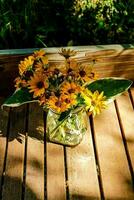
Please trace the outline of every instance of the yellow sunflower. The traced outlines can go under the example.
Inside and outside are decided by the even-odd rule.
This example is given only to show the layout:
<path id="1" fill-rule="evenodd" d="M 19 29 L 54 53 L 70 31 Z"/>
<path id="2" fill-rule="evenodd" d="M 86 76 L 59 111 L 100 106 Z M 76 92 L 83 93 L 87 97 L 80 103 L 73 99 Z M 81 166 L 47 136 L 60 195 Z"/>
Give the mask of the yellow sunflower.
<path id="1" fill-rule="evenodd" d="M 35 64 L 35 71 L 38 71 L 42 72 L 46 70 L 47 68 L 48 63 L 48 59 L 45 55 L 45 57 L 42 57 L 40 61 L 37 62 L 37 64 Z"/>
<path id="2" fill-rule="evenodd" d="M 34 61 L 34 57 L 33 56 L 29 56 L 29 57 L 24 59 L 24 61 L 21 61 L 19 65 L 19 74 L 22 75 L 23 75 L 23 73 L 30 69 L 31 68 L 32 68 Z"/>
<path id="3" fill-rule="evenodd" d="M 80 91 L 80 86 L 73 82 L 64 82 L 61 87 L 61 92 L 68 95 L 69 94 L 70 95 L 71 94 L 75 94 L 75 95 L 79 93 Z"/>
<path id="4" fill-rule="evenodd" d="M 35 71 L 38 72 L 43 72 L 43 64 L 41 62 L 37 62 L 37 64 L 35 66 Z"/>
<path id="5" fill-rule="evenodd" d="M 70 61 L 68 65 L 66 62 L 66 74 L 69 79 L 75 79 L 75 78 L 77 74 L 76 73 L 77 67 L 77 63 L 75 59 L 70 59 Z"/>
<path id="6" fill-rule="evenodd" d="M 37 59 L 42 58 L 45 54 L 45 53 L 44 49 L 40 49 L 40 50 L 34 52 L 33 56 Z"/>
<path id="7" fill-rule="evenodd" d="M 30 81 L 28 81 L 30 92 L 33 92 L 33 97 L 35 98 L 44 94 L 45 93 L 45 89 L 48 88 L 48 81 L 47 77 L 40 73 L 35 73 L 33 77 L 32 76 Z"/>
<path id="8" fill-rule="evenodd" d="M 41 61 L 43 65 L 47 65 L 48 63 L 48 57 L 45 56 L 41 58 Z"/>
<path id="9" fill-rule="evenodd" d="M 105 95 L 104 97 L 104 92 L 98 93 L 100 92 L 96 91 L 92 93 L 90 90 L 86 89 L 81 93 L 81 94 L 84 99 L 86 105 L 86 109 L 89 113 L 89 115 L 92 111 L 94 117 L 96 114 L 100 114 L 100 113 L 102 110 L 103 109 L 107 108 L 107 103 Z"/>
<path id="10" fill-rule="evenodd" d="M 20 77 L 17 77 L 15 80 L 15 85 L 16 89 L 22 88 L 23 87 L 27 87 L 27 83 L 24 79 L 23 81 Z"/>
<path id="11" fill-rule="evenodd" d="M 77 52 L 73 50 L 69 49 L 62 48 L 59 52 L 59 54 L 63 56 L 67 59 L 72 56 L 75 56 Z"/>

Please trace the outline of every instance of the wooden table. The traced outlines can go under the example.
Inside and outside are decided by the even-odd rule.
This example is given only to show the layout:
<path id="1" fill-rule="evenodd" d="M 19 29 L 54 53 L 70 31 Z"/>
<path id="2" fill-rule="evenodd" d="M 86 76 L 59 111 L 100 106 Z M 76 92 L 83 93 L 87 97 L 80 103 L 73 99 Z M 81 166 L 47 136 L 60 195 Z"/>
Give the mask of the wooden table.
<path id="1" fill-rule="evenodd" d="M 134 200 L 134 110 L 134 90 L 132 87 L 131 90 L 118 97 L 116 101 L 109 105 L 108 109 L 94 119 L 90 118 L 89 123 L 88 130 L 80 145 L 74 148 L 71 148 L 46 142 L 45 138 L 44 123 L 44 114 L 41 108 L 36 104 L 26 105 L 16 108 L 0 110 L 0 200 L 70 200 L 92 200 L 96 199 L 119 200 Z M 126 45 L 105 45 L 91 46 L 71 47 L 79 53 L 74 57 L 81 63 L 91 63 L 94 58 L 96 62 L 93 69 L 99 74 L 100 78 L 111 76 L 122 77 L 134 80 L 134 45 L 130 44 Z M 4 100 L 3 96 L 11 95 L 13 91 L 14 79 L 18 74 L 18 63 L 28 55 L 32 53 L 36 49 L 16 49 L 14 50 L 0 50 L 0 105 Z M 64 58 L 58 54 L 60 48 L 45 48 L 50 64 L 64 64 Z"/>
<path id="2" fill-rule="evenodd" d="M 67 199 L 78 200 L 93 200 L 97 199 L 120 200 L 134 200 L 134 110 L 134 88 L 131 88 L 131 90 L 118 97 L 116 101 L 110 104 L 108 109 L 94 119 L 90 118 L 88 130 L 81 143 L 77 146 L 73 148 L 46 142 L 44 132 L 44 115 L 42 110 L 38 105 L 34 103 L 16 108 L 0 110 L 0 200 L 41 200 L 45 199 L 52 200 L 63 200 Z M 2 104 L 3 99 L 1 96 L 0 100 Z"/>

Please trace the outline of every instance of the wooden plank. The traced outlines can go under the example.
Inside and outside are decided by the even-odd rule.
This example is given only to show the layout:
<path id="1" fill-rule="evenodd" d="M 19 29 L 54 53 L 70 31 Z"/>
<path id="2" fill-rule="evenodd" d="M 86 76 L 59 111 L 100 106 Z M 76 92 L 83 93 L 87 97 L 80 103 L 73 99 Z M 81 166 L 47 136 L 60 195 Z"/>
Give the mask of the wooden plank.
<path id="1" fill-rule="evenodd" d="M 106 110 L 101 114 L 95 118 L 94 119 L 95 129 L 96 141 L 98 152 L 98 153 L 100 164 L 102 179 L 104 192 L 106 200 L 107 199 L 127 199 L 131 200 L 134 199 L 134 194 L 132 186 L 131 177 L 128 164 L 127 158 L 122 139 L 121 132 L 115 110 L 114 103 L 111 103 L 108 109 Z"/>
<path id="2" fill-rule="evenodd" d="M 134 78 L 134 71 L 133 69 L 134 63 L 112 63 L 114 64 L 110 63 L 106 63 L 100 64 L 102 63 L 96 63 L 94 67 L 94 71 L 98 74 L 100 78 L 109 77 L 121 77 L 133 80 Z"/>
<path id="3" fill-rule="evenodd" d="M 2 185 L 2 179 L 4 167 L 4 161 L 6 153 L 6 144 L 7 128 L 8 120 L 9 108 L 6 112 L 6 110 L 1 110 L 0 108 L 0 191 L 1 193 Z M 2 102 L 3 102 L 3 98 L 0 98 L 0 107 Z"/>
<path id="4" fill-rule="evenodd" d="M 25 132 L 25 107 L 21 107 L 19 108 L 15 108 L 12 110 L 11 117 L 9 134 L 8 143 L 7 156 L 5 173 L 3 189 L 2 198 L 3 196 L 2 200 L 16 200 L 21 199 L 22 191 L 23 171 L 24 151 L 24 146 L 25 142 L 24 138 Z M 23 142 L 20 142 L 22 138 Z"/>
<path id="5" fill-rule="evenodd" d="M 95 161 L 93 147 L 91 133 L 88 121 L 88 119 L 86 119 L 87 123 L 87 129 L 88 127 L 86 134 L 83 138 L 82 142 L 77 146 L 74 148 L 67 148 L 67 163 L 68 175 L 68 179 L 69 193 L 70 199 L 96 199 L 100 199 L 99 186 L 97 176 Z"/>
<path id="6" fill-rule="evenodd" d="M 47 180 L 45 185 L 46 197 L 45 195 L 46 199 L 54 200 L 52 199 L 58 200 L 60 199 L 65 200 L 66 198 L 66 179 L 65 181 L 66 176 L 65 172 L 66 168 L 65 167 L 64 152 L 64 148 L 62 145 L 54 144 L 56 143 L 47 142 L 47 137 L 45 137 L 45 146 L 46 144 L 45 153 L 46 167 L 45 171 L 45 175 Z M 47 118 L 45 119 L 44 117 L 45 123 L 45 127 L 47 127 Z"/>
<path id="7" fill-rule="evenodd" d="M 26 163 L 26 174 L 25 193 L 25 200 L 34 200 L 38 199 L 40 200 L 44 200 L 44 133 L 43 116 L 43 112 L 41 108 L 37 103 L 32 103 L 31 105 L 30 103 L 29 114 L 28 132 L 27 145 L 27 150 L 26 154 L 27 158 Z"/>
<path id="8" fill-rule="evenodd" d="M 130 156 L 130 162 L 131 160 L 130 166 L 132 163 L 132 168 L 133 168 L 131 173 L 134 173 L 134 155 L 133 157 L 134 151 L 134 130 L 133 132 L 134 126 L 134 112 L 129 96 L 128 91 L 117 98 L 117 104 L 119 112 L 120 121 L 122 129 L 124 135 L 124 139 L 126 143 L 128 152 Z M 133 178 L 134 180 L 134 177 Z"/>
<path id="9" fill-rule="evenodd" d="M 58 200 L 60 199 L 65 200 L 66 198 L 65 180 L 64 167 L 64 157 L 63 146 L 51 143 L 47 143 L 47 195 L 49 200 L 54 200 L 52 199 Z"/>

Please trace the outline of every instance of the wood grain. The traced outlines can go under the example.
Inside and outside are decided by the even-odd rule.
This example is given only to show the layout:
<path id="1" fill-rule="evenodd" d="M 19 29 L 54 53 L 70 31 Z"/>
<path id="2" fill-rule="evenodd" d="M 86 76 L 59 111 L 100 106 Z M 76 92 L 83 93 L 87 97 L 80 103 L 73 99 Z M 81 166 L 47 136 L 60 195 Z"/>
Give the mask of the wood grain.
<path id="1" fill-rule="evenodd" d="M 66 198 L 65 180 L 64 165 L 64 156 L 63 147 L 60 145 L 49 143 L 47 143 L 47 191 L 48 199 L 51 200 L 58 200 L 60 199 L 65 200 Z"/>
<path id="2" fill-rule="evenodd" d="M 111 103 L 108 108 L 107 110 L 103 111 L 104 112 L 95 118 L 94 117 L 95 129 L 96 139 L 97 143 L 98 153 L 99 158 L 102 177 L 102 179 L 104 190 L 104 194 L 106 199 L 125 199 L 130 200 L 134 199 L 134 194 L 133 190 L 131 177 L 129 168 L 127 158 L 122 139 L 121 131 L 119 125 L 114 105 L 114 103 Z"/>
<path id="3" fill-rule="evenodd" d="M 28 132 L 27 145 L 27 149 L 26 156 L 27 154 L 26 167 L 26 175 L 25 194 L 25 200 L 36 200 L 36 199 L 40 200 L 44 200 L 44 136 L 43 117 L 43 112 L 41 107 L 36 103 L 32 103 L 31 105 L 30 103 L 29 114 Z"/>
<path id="4" fill-rule="evenodd" d="M 15 200 L 22 199 L 22 192 L 24 192 L 24 200 L 45 200 L 44 187 L 44 181 L 46 181 L 47 188 L 47 200 L 64 200 L 66 199 L 75 200 L 83 199 L 86 200 L 93 200 L 102 199 L 101 196 L 98 179 L 99 172 L 97 166 L 96 167 L 93 139 L 91 132 L 91 128 L 88 123 L 88 130 L 81 143 L 74 148 L 66 147 L 66 156 L 63 146 L 51 143 L 47 143 L 46 154 L 46 163 L 44 163 L 44 133 L 43 110 L 35 103 L 31 103 L 29 110 L 29 115 L 26 116 L 26 106 L 22 106 L 18 108 L 13 108 L 10 114 L 11 118 L 9 118 L 9 109 L 0 110 L 0 191 L 2 188 L 0 199 L 5 200 Z M 110 199 L 133 200 L 134 198 L 133 180 L 134 164 L 134 158 L 133 154 L 134 150 L 134 136 L 133 132 L 134 122 L 134 112 L 133 108 L 134 96 L 134 88 L 130 88 L 130 92 L 126 92 L 117 98 L 116 103 L 111 103 L 107 110 L 103 111 L 100 115 L 93 119 L 94 125 L 95 143 L 97 150 L 104 193 L 105 199 Z M 22 183 L 24 183 L 24 177 L 26 177 L 26 180 L 23 191 Z M 44 172 L 45 168 L 47 177 L 44 177 Z M 4 99 L 0 97 L 0 103 Z M 26 158 L 26 166 L 23 165 Z M 25 168 L 27 174 L 23 174 Z M 8 138 L 8 145 L 5 144 Z M 28 133 L 26 134 L 26 130 L 28 127 Z M 7 157 L 5 153 L 7 147 Z M 4 165 L 5 167 L 4 175 L 3 173 Z M 2 181 L 3 187 L 1 187 L 1 179 Z M 25 135 L 28 135 L 27 141 Z M 9 119 L 11 123 L 7 123 Z M 129 160 L 128 153 L 130 157 L 130 162 Z"/>
<path id="5" fill-rule="evenodd" d="M 68 182 L 70 199 L 74 200 L 79 199 L 91 199 L 95 200 L 96 199 L 100 199 L 99 187 L 95 162 L 93 147 L 91 134 L 89 124 L 87 118 L 87 127 L 88 129 L 85 136 L 84 136 L 83 140 L 79 145 L 74 148 L 67 148 L 67 160 L 68 178 Z"/>

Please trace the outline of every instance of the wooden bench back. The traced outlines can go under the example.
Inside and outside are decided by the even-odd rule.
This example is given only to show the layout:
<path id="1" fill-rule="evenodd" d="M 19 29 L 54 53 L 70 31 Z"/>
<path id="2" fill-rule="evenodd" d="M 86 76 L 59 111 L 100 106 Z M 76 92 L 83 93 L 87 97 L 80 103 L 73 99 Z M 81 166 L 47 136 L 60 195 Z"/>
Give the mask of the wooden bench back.
<path id="1" fill-rule="evenodd" d="M 71 49 L 77 50 L 78 54 L 73 58 L 76 58 L 78 62 L 83 63 L 91 63 L 94 58 L 96 60 L 96 64 L 94 66 L 94 70 L 98 73 L 99 77 L 122 77 L 134 80 L 134 46 L 132 45 L 100 45 L 96 46 L 89 46 L 71 47 Z M 18 77 L 18 63 L 22 60 L 28 55 L 30 55 L 34 51 L 37 49 L 18 49 L 14 50 L 0 50 L 0 94 L 3 95 L 7 95 L 11 93 L 14 89 L 13 84 L 14 86 L 14 80 L 17 75 Z M 60 55 L 58 53 L 60 49 L 61 48 L 45 48 L 45 50 L 48 56 L 50 63 L 60 64 L 64 62 L 64 58 Z"/>

